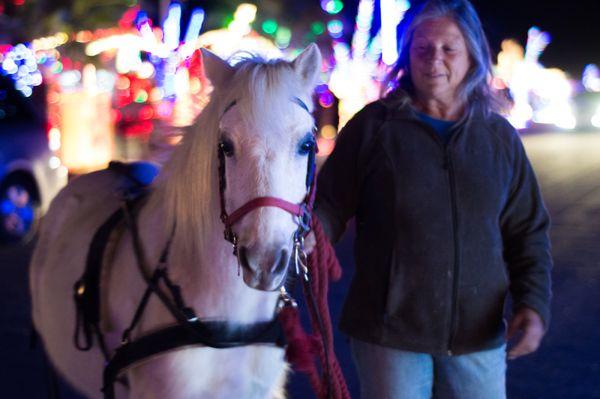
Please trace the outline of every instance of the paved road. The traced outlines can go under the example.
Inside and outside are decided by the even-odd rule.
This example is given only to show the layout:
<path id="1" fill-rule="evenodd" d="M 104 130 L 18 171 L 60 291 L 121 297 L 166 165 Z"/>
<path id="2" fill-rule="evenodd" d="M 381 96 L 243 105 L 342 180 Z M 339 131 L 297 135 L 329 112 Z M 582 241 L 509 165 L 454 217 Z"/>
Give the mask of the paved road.
<path id="1" fill-rule="evenodd" d="M 553 221 L 552 237 L 555 261 L 554 278 L 554 310 L 551 328 L 541 349 L 536 354 L 510 363 L 508 379 L 509 399 L 600 399 L 600 134 L 571 133 L 565 134 L 549 133 L 524 136 L 524 142 L 538 175 Z M 43 355 L 39 349 L 29 349 L 29 332 L 26 265 L 31 252 L 31 245 L 0 252 L 0 351 L 0 398 L 44 398 L 47 381 Z M 336 320 L 352 273 L 352 264 L 350 246 L 351 238 L 349 234 L 336 248 L 346 272 L 343 280 L 333 286 L 330 299 L 333 315 Z M 336 349 L 354 398 L 358 388 L 344 336 L 337 336 Z M 293 398 L 306 398 L 311 397 L 305 381 L 301 376 L 292 376 L 290 390 Z M 78 397 L 63 389 L 62 399 Z"/>

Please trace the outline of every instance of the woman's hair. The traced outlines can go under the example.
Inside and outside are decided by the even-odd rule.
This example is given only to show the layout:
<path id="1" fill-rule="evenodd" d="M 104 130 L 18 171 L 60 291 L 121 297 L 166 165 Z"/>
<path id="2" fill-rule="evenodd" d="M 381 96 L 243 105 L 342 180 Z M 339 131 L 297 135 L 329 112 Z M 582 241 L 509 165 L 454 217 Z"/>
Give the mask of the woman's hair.
<path id="1" fill-rule="evenodd" d="M 487 113 L 498 109 L 501 105 L 492 92 L 488 81 L 492 74 L 492 67 L 489 46 L 478 15 L 471 3 L 467 0 L 428 0 L 412 6 L 406 14 L 401 24 L 400 47 L 399 57 L 386 79 L 384 85 L 385 89 L 391 88 L 387 98 L 399 100 L 403 103 L 408 103 L 414 97 L 415 93 L 410 70 L 410 50 L 415 30 L 420 24 L 427 20 L 446 17 L 452 19 L 460 29 L 464 37 L 472 64 L 459 89 L 458 95 L 467 105 L 468 109 L 478 108 Z"/>

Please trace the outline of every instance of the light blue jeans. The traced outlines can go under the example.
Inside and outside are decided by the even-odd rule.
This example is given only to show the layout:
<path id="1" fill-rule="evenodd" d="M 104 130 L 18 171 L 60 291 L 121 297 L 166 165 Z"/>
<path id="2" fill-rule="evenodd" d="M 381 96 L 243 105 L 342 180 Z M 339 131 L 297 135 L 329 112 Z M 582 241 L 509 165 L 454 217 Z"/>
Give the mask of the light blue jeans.
<path id="1" fill-rule="evenodd" d="M 445 355 L 439 356 L 398 350 L 352 339 L 351 348 L 360 382 L 362 399 L 505 399 L 506 349 L 505 344 L 500 348 L 456 356 Z"/>

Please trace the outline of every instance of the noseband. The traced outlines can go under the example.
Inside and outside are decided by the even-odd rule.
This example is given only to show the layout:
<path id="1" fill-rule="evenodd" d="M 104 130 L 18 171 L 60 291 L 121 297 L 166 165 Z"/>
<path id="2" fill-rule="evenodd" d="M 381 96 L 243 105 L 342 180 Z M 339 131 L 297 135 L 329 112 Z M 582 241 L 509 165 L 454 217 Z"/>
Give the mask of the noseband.
<path id="1" fill-rule="evenodd" d="M 290 202 L 280 198 L 268 196 L 254 198 L 244 204 L 230 214 L 227 213 L 225 203 L 225 192 L 227 184 L 226 179 L 226 167 L 224 146 L 221 142 L 218 147 L 218 161 L 219 185 L 221 213 L 220 217 L 225 227 L 224 232 L 224 238 L 233 245 L 233 254 L 238 256 L 238 239 L 237 235 L 233 230 L 233 225 L 242 219 L 247 214 L 256 209 L 263 207 L 274 207 L 279 208 L 293 215 L 298 228 L 294 234 L 294 245 L 302 243 L 304 236 L 310 231 L 310 222 L 315 192 L 315 181 L 314 177 L 316 168 L 315 164 L 316 144 L 308 154 L 307 174 L 306 181 L 307 194 L 302 202 L 298 204 Z M 292 97 L 292 101 L 299 105 L 305 110 L 310 113 L 309 109 L 303 101 L 296 97 Z M 237 103 L 235 101 L 226 107 L 224 113 Z"/>

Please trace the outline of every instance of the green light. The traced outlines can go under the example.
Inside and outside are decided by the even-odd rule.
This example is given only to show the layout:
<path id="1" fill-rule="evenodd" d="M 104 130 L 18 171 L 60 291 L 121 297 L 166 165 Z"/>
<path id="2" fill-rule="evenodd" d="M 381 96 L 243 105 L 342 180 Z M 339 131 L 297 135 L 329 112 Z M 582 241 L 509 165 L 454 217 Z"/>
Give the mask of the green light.
<path id="1" fill-rule="evenodd" d="M 277 31 L 278 25 L 276 21 L 269 19 L 270 20 L 265 20 L 262 24 L 262 30 L 266 33 L 270 35 L 273 35 Z"/>
<path id="2" fill-rule="evenodd" d="M 51 68 L 51 72 L 55 74 L 61 73 L 63 69 L 63 65 L 60 61 L 56 61 L 52 66 Z"/>
<path id="3" fill-rule="evenodd" d="M 223 23 L 223 27 L 229 27 L 232 21 L 233 23 L 233 18 L 232 16 L 228 16 L 224 18 Z"/>
<path id="4" fill-rule="evenodd" d="M 319 21 L 315 22 L 314 21 L 311 25 L 311 31 L 316 35 L 320 35 L 324 33 L 325 29 L 325 27 L 323 23 Z"/>
<path id="5" fill-rule="evenodd" d="M 336 14 L 340 12 L 343 8 L 344 6 L 341 0 L 329 0 L 327 3 L 326 7 L 326 11 L 330 14 Z"/>
<path id="6" fill-rule="evenodd" d="M 281 48 L 285 48 L 290 45 L 288 44 L 290 43 L 292 34 L 290 29 L 286 27 L 280 27 L 277 31 L 275 35 L 275 41 L 277 46 Z"/>

